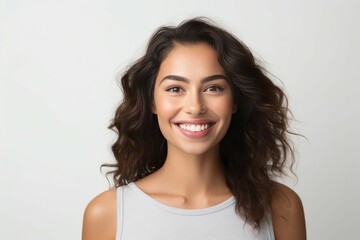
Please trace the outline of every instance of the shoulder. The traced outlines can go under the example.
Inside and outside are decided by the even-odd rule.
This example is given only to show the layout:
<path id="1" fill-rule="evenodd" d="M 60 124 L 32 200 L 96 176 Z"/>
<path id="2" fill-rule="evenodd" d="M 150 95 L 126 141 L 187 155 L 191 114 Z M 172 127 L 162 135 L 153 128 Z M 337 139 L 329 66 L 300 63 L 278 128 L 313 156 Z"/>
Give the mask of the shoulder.
<path id="1" fill-rule="evenodd" d="M 107 239 L 111 240 L 115 239 L 116 234 L 117 212 L 117 193 L 116 189 L 111 189 L 100 194 L 90 201 L 86 207 L 84 214 L 83 220 L 82 239 L 84 240 Z"/>
<path id="2" fill-rule="evenodd" d="M 274 191 L 273 191 L 271 207 L 273 223 L 276 239 L 285 239 L 302 240 L 306 239 L 306 234 L 305 219 L 303 207 L 302 202 L 298 194 L 288 187 L 280 183 L 274 182 Z"/>

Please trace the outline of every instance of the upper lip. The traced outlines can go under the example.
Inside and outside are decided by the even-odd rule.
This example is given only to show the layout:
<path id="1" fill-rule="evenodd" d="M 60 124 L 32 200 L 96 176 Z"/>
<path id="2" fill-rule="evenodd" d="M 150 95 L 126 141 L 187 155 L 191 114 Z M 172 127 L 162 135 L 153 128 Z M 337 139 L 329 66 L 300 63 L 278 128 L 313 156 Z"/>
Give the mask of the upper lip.
<path id="1" fill-rule="evenodd" d="M 207 119 L 195 119 L 191 120 L 184 120 L 174 121 L 175 124 L 209 124 L 214 123 L 214 121 Z"/>

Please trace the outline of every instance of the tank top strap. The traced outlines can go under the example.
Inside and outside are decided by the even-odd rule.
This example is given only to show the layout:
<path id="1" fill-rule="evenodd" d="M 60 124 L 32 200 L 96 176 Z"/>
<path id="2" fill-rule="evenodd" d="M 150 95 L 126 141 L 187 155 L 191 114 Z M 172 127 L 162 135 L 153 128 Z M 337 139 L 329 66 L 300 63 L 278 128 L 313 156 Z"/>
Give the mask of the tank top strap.
<path id="1" fill-rule="evenodd" d="M 117 188 L 117 225 L 116 236 L 116 240 L 121 239 L 122 239 L 123 226 L 124 218 L 124 188 L 125 187 L 121 186 Z"/>

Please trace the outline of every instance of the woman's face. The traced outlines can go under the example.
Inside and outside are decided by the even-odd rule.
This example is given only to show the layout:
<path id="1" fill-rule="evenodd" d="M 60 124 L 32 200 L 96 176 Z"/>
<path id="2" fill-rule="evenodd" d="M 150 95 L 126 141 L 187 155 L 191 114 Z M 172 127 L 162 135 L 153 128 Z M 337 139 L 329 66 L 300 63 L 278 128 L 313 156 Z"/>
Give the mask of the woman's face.
<path id="1" fill-rule="evenodd" d="M 219 143 L 226 133 L 230 124 L 232 114 L 236 108 L 233 102 L 232 92 L 224 71 L 217 59 L 217 54 L 215 50 L 206 43 L 198 43 L 185 45 L 178 44 L 169 53 L 160 66 L 155 84 L 154 93 L 153 111 L 157 116 L 160 129 L 167 142 L 169 151 L 173 150 L 185 152 L 190 154 L 201 155 L 217 147 Z"/>

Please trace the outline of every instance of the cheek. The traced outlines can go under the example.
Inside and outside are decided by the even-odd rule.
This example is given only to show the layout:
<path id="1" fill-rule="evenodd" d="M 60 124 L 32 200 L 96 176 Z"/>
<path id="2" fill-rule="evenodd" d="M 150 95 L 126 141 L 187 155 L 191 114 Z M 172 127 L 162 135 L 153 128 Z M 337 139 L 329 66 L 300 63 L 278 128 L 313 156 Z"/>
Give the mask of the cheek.
<path id="1" fill-rule="evenodd" d="M 158 117 L 169 115 L 176 110 L 178 104 L 177 101 L 165 97 L 159 96 L 155 99 L 155 104 Z"/>
<path id="2" fill-rule="evenodd" d="M 231 97 L 228 97 L 224 98 L 219 101 L 214 102 L 213 107 L 219 115 L 224 116 L 228 115 L 232 115 L 233 107 L 233 101 Z"/>

